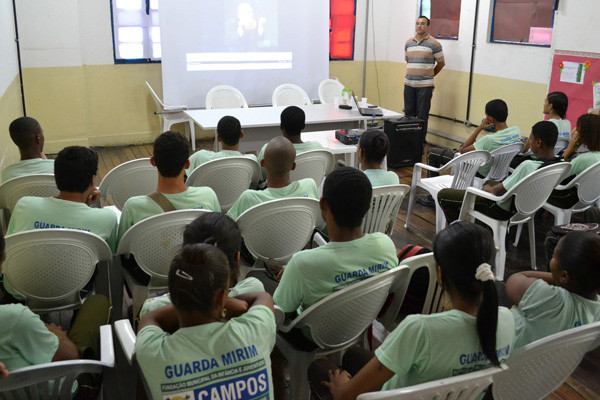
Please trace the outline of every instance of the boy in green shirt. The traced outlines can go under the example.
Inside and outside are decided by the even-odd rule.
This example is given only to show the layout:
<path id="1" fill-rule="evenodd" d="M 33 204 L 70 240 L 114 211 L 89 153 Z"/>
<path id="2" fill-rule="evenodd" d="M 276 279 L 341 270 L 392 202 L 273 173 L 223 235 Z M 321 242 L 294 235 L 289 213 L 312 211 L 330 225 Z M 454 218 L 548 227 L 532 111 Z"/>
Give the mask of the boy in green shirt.
<path id="1" fill-rule="evenodd" d="M 54 174 L 54 160 L 48 160 L 43 152 L 44 140 L 43 131 L 38 121 L 29 117 L 22 117 L 15 120 L 10 124 L 9 129 L 10 137 L 19 149 L 20 155 L 20 162 L 5 167 L 2 172 L 2 183 L 10 179 L 21 176 L 35 174 Z"/>

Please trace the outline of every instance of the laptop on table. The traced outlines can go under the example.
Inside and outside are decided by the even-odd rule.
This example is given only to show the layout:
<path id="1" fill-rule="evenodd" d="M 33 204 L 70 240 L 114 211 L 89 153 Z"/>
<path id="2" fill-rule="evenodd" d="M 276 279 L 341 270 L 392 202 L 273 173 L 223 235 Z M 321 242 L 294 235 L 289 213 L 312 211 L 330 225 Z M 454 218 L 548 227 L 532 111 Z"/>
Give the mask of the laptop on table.
<path id="1" fill-rule="evenodd" d="M 361 115 L 366 116 L 383 116 L 383 112 L 381 108 L 379 107 L 361 107 L 358 102 L 357 98 L 353 91 L 352 92 L 352 96 L 354 100 L 358 110 Z"/>

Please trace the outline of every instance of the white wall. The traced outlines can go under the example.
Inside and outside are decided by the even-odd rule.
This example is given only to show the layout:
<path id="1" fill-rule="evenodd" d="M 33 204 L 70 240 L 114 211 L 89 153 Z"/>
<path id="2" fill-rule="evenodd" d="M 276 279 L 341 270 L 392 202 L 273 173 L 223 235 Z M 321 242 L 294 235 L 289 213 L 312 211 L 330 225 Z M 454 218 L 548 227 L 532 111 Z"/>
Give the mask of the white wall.
<path id="1" fill-rule="evenodd" d="M 559 33 L 556 37 L 554 43 L 554 48 L 558 50 L 570 50 L 600 53 L 600 36 L 598 32 L 598 16 L 600 16 L 600 1 L 596 0 L 564 0 L 560 2 L 559 13 L 555 21 L 555 25 Z"/>
<path id="2" fill-rule="evenodd" d="M 18 73 L 18 64 L 17 51 L 15 39 L 16 35 L 13 17 L 13 9 L 11 0 L 0 1 L 0 60 L 2 60 L 0 63 L 0 97 L 4 94 L 9 85 L 13 82 Z"/>

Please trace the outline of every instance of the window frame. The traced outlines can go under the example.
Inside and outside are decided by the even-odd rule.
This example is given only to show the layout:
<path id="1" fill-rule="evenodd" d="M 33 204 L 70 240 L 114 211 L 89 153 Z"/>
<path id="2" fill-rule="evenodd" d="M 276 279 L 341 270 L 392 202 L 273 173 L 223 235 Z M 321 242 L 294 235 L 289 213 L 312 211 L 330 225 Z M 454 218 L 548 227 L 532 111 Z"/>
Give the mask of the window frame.
<path id="1" fill-rule="evenodd" d="M 113 58 L 114 64 L 141 64 L 162 63 L 162 53 L 160 59 L 147 58 L 125 59 L 121 58 L 117 58 L 117 43 L 115 31 L 115 26 L 114 5 L 116 0 L 108 0 L 110 5 L 111 27 L 112 38 L 113 52 Z M 151 48 L 152 43 L 150 35 L 151 26 L 148 30 L 147 41 L 146 39 L 143 43 L 145 47 L 150 46 Z M 150 10 L 150 0 L 141 0 L 146 3 L 146 10 Z"/>
<path id="2" fill-rule="evenodd" d="M 450 40 L 459 41 L 459 36 L 457 32 L 457 36 L 456 38 L 452 37 L 440 37 L 432 35 L 430 36 L 437 40 Z M 420 0 L 419 7 L 419 16 L 423 15 L 423 0 Z M 460 29 L 460 12 L 459 13 L 459 31 Z M 460 11 L 463 11 L 462 10 L 462 0 L 460 0 L 461 2 Z M 428 17 L 431 21 L 431 12 L 430 10 L 430 14 Z"/>
<path id="3" fill-rule="evenodd" d="M 506 41 L 500 40 L 493 40 L 494 33 L 496 6 L 497 0 L 493 0 L 491 25 L 490 30 L 489 43 L 504 44 L 511 45 L 528 46 L 533 47 L 548 48 L 552 47 L 552 44 L 544 44 L 525 42 Z M 556 15 L 557 10 L 556 8 L 558 0 L 554 0 L 553 10 L 552 15 L 552 24 L 551 24 L 553 39 L 554 37 L 554 26 Z"/>

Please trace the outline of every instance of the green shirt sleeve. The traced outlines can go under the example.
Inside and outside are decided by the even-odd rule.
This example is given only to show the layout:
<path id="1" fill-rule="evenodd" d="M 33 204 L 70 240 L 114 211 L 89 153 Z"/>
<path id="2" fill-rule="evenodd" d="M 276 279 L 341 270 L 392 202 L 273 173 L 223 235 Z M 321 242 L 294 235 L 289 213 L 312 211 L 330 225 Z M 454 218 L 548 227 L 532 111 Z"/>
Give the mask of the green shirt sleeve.
<path id="1" fill-rule="evenodd" d="M 32 365 L 37 365 L 51 362 L 58 348 L 59 344 L 58 337 L 49 331 L 39 317 L 24 306 L 19 318 L 19 322 L 14 327 L 14 340 L 13 345 L 18 348 L 22 356 Z"/>
<path id="2" fill-rule="evenodd" d="M 302 287 L 304 280 L 304 278 L 300 272 L 300 263 L 297 256 L 301 253 L 297 253 L 289 262 L 285 269 L 279 284 L 273 295 L 274 303 L 280 307 L 286 313 L 290 313 L 296 311 L 301 306 L 303 299 L 303 292 Z"/>

